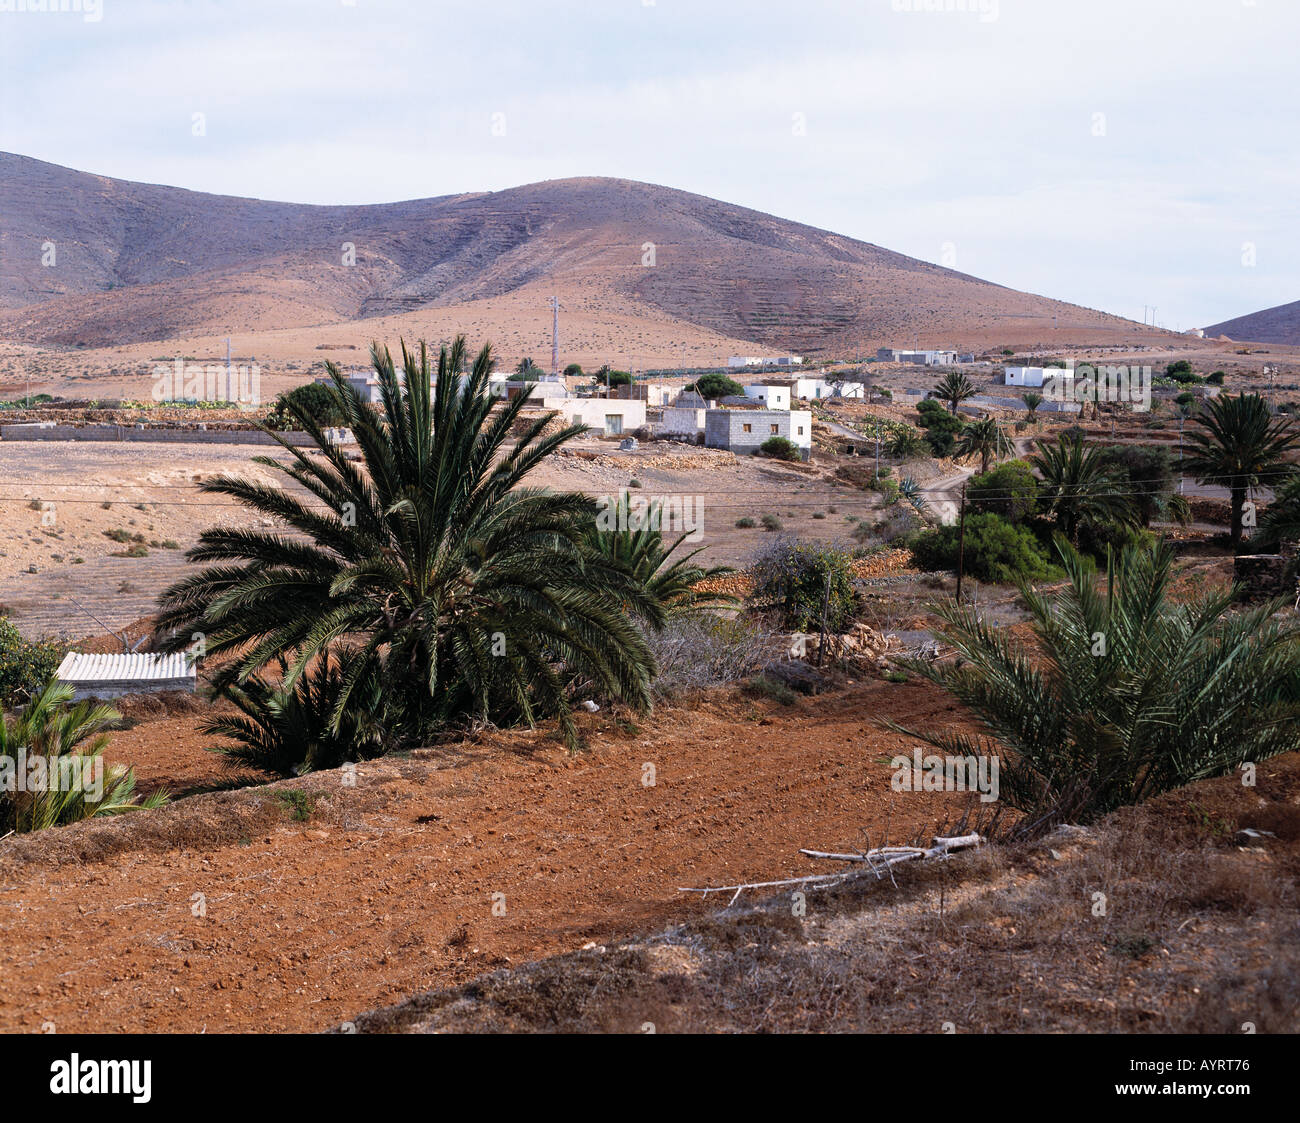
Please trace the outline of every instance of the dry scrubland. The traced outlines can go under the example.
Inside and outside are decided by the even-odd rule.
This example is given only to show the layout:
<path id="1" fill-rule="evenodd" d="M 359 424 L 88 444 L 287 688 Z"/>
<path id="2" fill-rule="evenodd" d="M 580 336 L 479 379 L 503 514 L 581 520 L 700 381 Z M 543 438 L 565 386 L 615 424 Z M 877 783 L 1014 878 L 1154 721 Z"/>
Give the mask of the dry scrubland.
<path id="1" fill-rule="evenodd" d="M 612 709 L 579 716 L 581 750 L 568 752 L 551 726 L 477 735 L 358 765 L 353 787 L 337 769 L 288 780 L 229 768 L 199 724 L 214 708 L 192 697 L 129 697 L 106 759 L 136 768 L 141 792 L 172 791 L 170 807 L 0 841 L 0 1029 L 204 1031 L 328 1030 L 347 1022 L 364 1031 L 742 1030 L 999 1031 L 1237 1032 L 1247 1020 L 1266 1033 L 1300 1030 L 1296 890 L 1300 861 L 1300 755 L 1266 761 L 1252 790 L 1230 777 L 1201 783 L 1034 844 L 1004 844 L 809 895 L 807 915 L 795 915 L 789 894 L 701 899 L 678 888 L 771 880 L 817 871 L 800 847 L 840 850 L 922 839 L 950 830 L 973 809 L 965 795 L 892 792 L 888 759 L 913 744 L 880 723 L 971 728 L 971 718 L 929 683 L 887 680 L 875 667 L 830 668 L 824 692 L 785 700 L 736 685 L 668 694 L 647 717 Z M 208 525 L 248 517 L 196 488 L 220 472 L 271 474 L 248 463 L 271 448 L 0 442 L 0 599 L 23 631 L 91 637 L 85 648 L 116 650 L 98 622 L 144 636 L 158 593 L 184 571 L 183 552 Z M 783 532 L 818 541 L 870 540 L 885 516 L 882 497 L 862 484 L 873 445 L 841 435 L 875 417 L 910 422 L 916 411 L 896 401 L 820 409 L 812 464 L 786 465 L 660 441 L 631 452 L 590 437 L 548 459 L 533 481 L 586 494 L 703 495 L 705 562 L 746 566 L 778 535 L 735 521 L 771 515 Z M 936 625 L 933 603 L 954 593 L 950 575 L 917 573 L 899 550 L 861 563 L 854 618 L 882 631 L 920 636 Z M 1215 538 L 1224 514 L 1211 497 L 1179 540 L 1177 597 L 1229 585 L 1233 563 Z M 1150 444 L 1177 439 L 1167 405 L 1149 417 L 1087 420 L 1088 439 Z M 923 458 L 900 466 L 935 497 L 952 497 L 971 466 Z M 1009 587 L 976 586 L 985 618 L 1024 635 L 1024 607 Z M 872 373 L 892 390 L 933 385 L 936 373 L 884 367 Z M 1259 370 L 1214 359 L 1234 390 L 1261 386 Z M 1021 449 L 1069 423 L 1051 417 L 1015 435 Z M 1091 914 L 1094 892 L 1108 895 L 1106 917 Z M 656 786 L 640 783 L 646 762 L 656 766 Z M 726 586 L 747 593 L 743 574 Z"/>

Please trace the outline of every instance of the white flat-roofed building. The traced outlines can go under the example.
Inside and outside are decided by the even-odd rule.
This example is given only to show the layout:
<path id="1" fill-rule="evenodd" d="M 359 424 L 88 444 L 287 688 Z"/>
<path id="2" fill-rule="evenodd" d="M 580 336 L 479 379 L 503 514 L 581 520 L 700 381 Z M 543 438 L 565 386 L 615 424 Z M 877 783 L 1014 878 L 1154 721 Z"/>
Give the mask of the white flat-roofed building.
<path id="1" fill-rule="evenodd" d="M 1004 368 L 1004 384 L 1010 386 L 1018 386 L 1040 388 L 1049 380 L 1056 378 L 1074 379 L 1074 369 L 1053 367 L 1008 366 Z"/>
<path id="2" fill-rule="evenodd" d="M 775 410 L 789 410 L 791 403 L 791 388 L 786 386 L 750 385 L 744 387 L 744 394 L 746 398 L 755 401 L 762 402 L 765 408 Z"/>

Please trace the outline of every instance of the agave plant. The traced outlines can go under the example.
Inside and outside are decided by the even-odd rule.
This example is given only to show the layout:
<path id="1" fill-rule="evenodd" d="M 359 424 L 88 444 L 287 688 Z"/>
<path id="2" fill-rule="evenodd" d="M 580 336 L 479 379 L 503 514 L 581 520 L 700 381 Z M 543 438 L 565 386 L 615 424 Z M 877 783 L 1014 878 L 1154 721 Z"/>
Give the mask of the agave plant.
<path id="1" fill-rule="evenodd" d="M 1231 509 L 1230 540 L 1235 550 L 1240 550 L 1244 520 L 1244 506 L 1250 492 L 1263 486 L 1281 486 L 1296 469 L 1285 458 L 1300 447 L 1300 433 L 1287 418 L 1273 417 L 1264 398 L 1255 393 L 1216 398 L 1207 402 L 1205 410 L 1194 418 L 1195 428 L 1187 433 L 1190 446 L 1185 462 L 1187 471 L 1203 482 L 1217 484 L 1229 489 Z"/>
<path id="2" fill-rule="evenodd" d="M 1040 493 L 1055 517 L 1061 530 L 1077 546 L 1079 528 L 1086 522 L 1133 523 L 1136 517 L 1132 503 L 1126 495 L 1126 480 L 1120 473 L 1106 464 L 1099 449 L 1085 445 L 1080 434 L 1061 433 L 1056 443 L 1039 442 L 1039 451 L 1029 460 L 1043 480 Z"/>
<path id="3" fill-rule="evenodd" d="M 83 702 L 72 705 L 73 688 L 52 679 L 18 716 L 0 719 L 0 827 L 0 834 L 34 831 L 96 817 L 161 806 L 168 798 L 162 790 L 137 803 L 134 796 L 136 780 L 133 770 L 118 765 L 106 770 L 101 755 L 109 740 L 106 734 L 121 718 L 120 713 L 108 706 Z"/>
<path id="4" fill-rule="evenodd" d="M 945 623 L 940 635 L 962 657 L 954 662 L 901 661 L 913 672 L 934 682 L 968 708 L 984 731 L 981 735 L 890 726 L 954 756 L 999 756 L 1001 800 L 1025 813 L 1024 830 L 1032 831 L 1061 822 L 1089 821 L 1119 806 L 1136 803 L 1173 788 L 1296 748 L 1300 735 L 1300 628 L 1276 615 L 1278 603 L 1230 612 L 1233 592 L 1211 593 L 1184 605 L 1168 599 L 1174 556 L 1168 544 L 1126 548 L 1112 563 L 1107 588 L 1101 588 L 1092 563 L 1057 539 L 1069 586 L 1053 596 L 1040 595 L 1024 584 L 1020 589 L 1032 618 L 1034 644 L 1026 646 L 984 622 L 973 608 L 947 603 L 935 608 Z"/>
<path id="5" fill-rule="evenodd" d="M 924 513 L 926 502 L 922 488 L 916 479 L 910 475 L 902 478 L 899 483 L 899 494 L 919 513 Z"/>
<path id="6" fill-rule="evenodd" d="M 387 348 L 371 347 L 383 404 L 376 411 L 329 365 L 333 388 L 361 451 L 356 464 L 305 414 L 297 419 L 315 446 L 310 454 L 280 438 L 292 461 L 257 458 L 257 463 L 288 478 L 295 490 L 226 475 L 201 485 L 283 525 L 285 531 L 234 525 L 206 531 L 188 557 L 214 564 L 165 591 L 158 627 L 170 649 L 179 650 L 194 632 L 203 633 L 208 654 L 230 656 L 212 681 L 219 688 L 246 683 L 282 656 L 288 664 L 283 686 L 291 689 L 313 661 L 343 644 L 350 650 L 330 717 L 330 730 L 341 735 L 354 707 L 368 705 L 369 684 L 382 682 L 383 722 L 408 741 L 426 738 L 447 724 L 468 719 L 532 721 L 556 713 L 571 744 L 577 737 L 569 711 L 575 698 L 593 692 L 648 708 L 654 663 L 634 616 L 658 624 L 662 608 L 635 578 L 586 549 L 585 535 L 596 505 L 584 496 L 524 486 L 533 469 L 586 426 L 568 425 L 548 434 L 553 415 L 523 419 L 527 393 L 499 406 L 487 389 L 494 359 L 485 345 L 464 375 L 466 344 L 461 336 L 432 363 L 425 345 L 411 353 L 403 343 L 401 377 Z"/>
<path id="7" fill-rule="evenodd" d="M 665 548 L 663 530 L 665 523 L 671 521 L 661 501 L 633 502 L 626 490 L 603 508 L 588 528 L 586 541 L 589 549 L 604 565 L 619 568 L 646 590 L 661 609 L 665 618 L 695 610 L 733 604 L 736 598 L 727 594 L 699 591 L 695 587 L 704 580 L 732 573 L 731 567 L 723 566 L 705 568 L 692 562 L 703 550 L 702 546 L 673 559 L 673 554 L 691 537 L 687 529 Z"/>

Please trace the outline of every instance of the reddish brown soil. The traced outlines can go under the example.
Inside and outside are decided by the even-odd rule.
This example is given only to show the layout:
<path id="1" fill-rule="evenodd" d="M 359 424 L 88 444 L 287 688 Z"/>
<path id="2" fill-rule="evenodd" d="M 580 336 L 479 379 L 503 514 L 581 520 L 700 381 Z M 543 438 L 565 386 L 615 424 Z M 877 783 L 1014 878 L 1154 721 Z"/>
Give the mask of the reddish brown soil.
<path id="1" fill-rule="evenodd" d="M 926 683 L 889 684 L 877 679 L 787 707 L 726 692 L 658 713 L 638 727 L 605 714 L 583 717 L 588 750 L 571 756 L 545 731 L 521 731 L 359 766 L 355 787 L 344 787 L 340 772 L 180 801 L 169 808 L 0 842 L 0 1029 L 35 1031 L 48 1021 L 59 1031 L 223 1031 L 318 1030 L 416 992 L 462 982 L 488 970 L 659 927 L 720 905 L 676 889 L 798 875 L 812 870 L 799 847 L 843 847 L 929 834 L 957 813 L 965 797 L 891 792 L 888 759 L 905 741 L 870 724 L 886 712 L 925 726 L 957 717 L 949 701 Z M 172 777 L 201 773 L 189 735 L 198 717 L 172 716 L 137 726 L 112 750 L 118 760 L 134 755 L 144 785 L 157 781 L 158 744 L 178 746 L 179 761 L 163 766 Z M 297 788 L 317 800 L 308 822 L 296 822 L 279 796 Z M 642 786 L 644 762 L 655 765 L 656 785 Z M 493 916 L 493 894 L 505 894 L 505 916 Z M 204 894 L 206 918 L 191 915 L 198 893 Z"/>

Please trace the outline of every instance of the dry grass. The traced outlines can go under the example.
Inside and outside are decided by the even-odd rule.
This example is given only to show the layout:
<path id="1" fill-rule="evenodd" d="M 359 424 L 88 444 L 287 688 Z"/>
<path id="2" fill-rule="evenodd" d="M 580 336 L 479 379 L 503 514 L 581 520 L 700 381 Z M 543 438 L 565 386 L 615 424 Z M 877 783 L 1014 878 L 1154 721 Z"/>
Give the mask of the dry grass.
<path id="1" fill-rule="evenodd" d="M 488 976 L 462 988 L 422 996 L 358 1020 L 362 1031 L 645 1031 L 651 1023 L 657 1032 L 942 1032 L 948 1022 L 956 1032 L 1093 1032 L 1238 1033 L 1249 1022 L 1261 1033 L 1300 1031 L 1300 931 L 1296 923 L 1300 845 L 1300 758 L 1293 754 L 1262 767 L 1258 788 L 1244 790 L 1233 776 L 1210 781 L 1117 814 L 1093 830 L 1067 828 L 1033 847 L 995 847 L 945 862 L 899 869 L 896 884 L 865 876 L 826 894 L 810 894 L 801 917 L 789 893 L 619 946 L 591 949 Z M 1235 833 L 1244 825 L 1274 831 L 1276 838 L 1248 840 Z"/>

